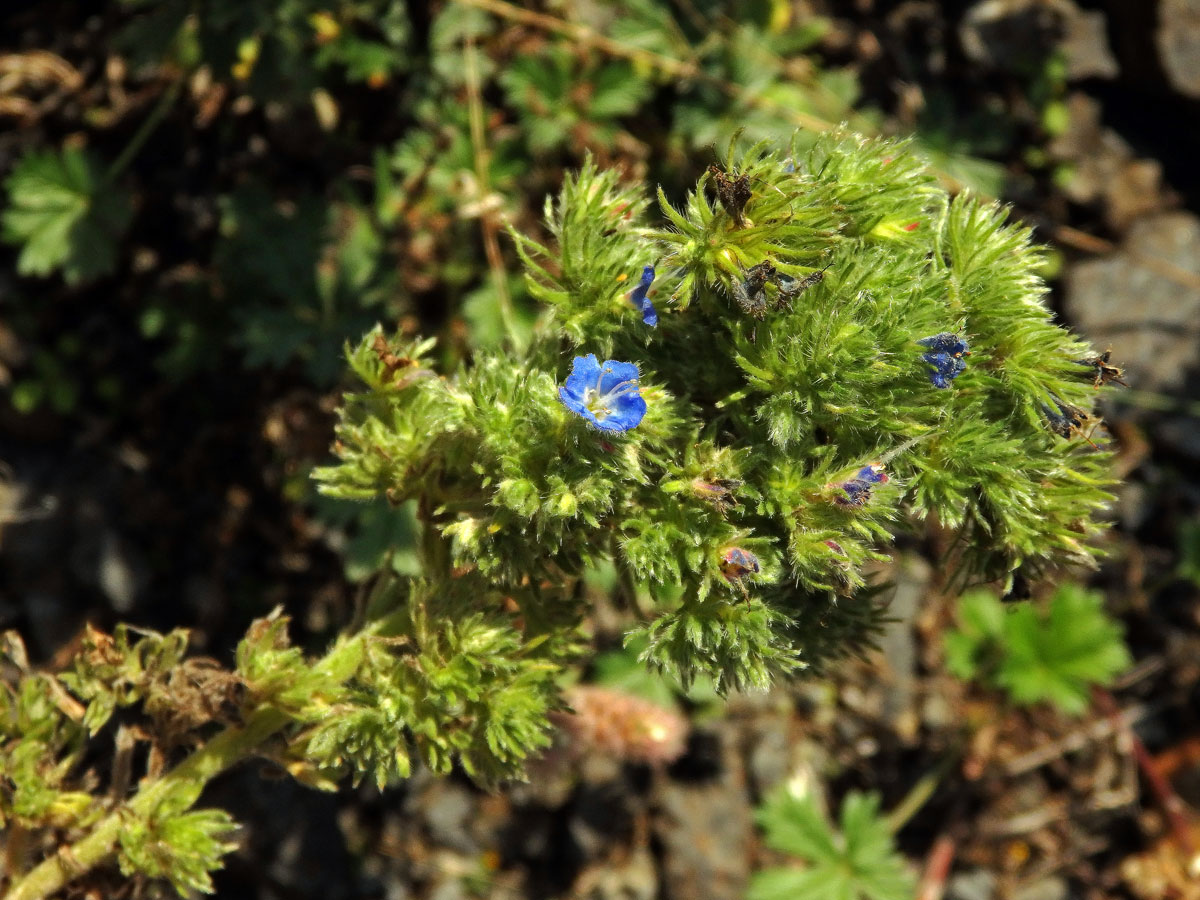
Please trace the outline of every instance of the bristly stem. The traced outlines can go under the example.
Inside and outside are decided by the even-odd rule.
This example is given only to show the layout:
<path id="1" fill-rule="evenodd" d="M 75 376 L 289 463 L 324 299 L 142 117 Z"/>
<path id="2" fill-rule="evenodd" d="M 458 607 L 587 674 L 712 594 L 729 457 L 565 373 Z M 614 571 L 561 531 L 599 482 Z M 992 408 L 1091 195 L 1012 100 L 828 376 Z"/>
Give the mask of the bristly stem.
<path id="1" fill-rule="evenodd" d="M 3 900 L 41 900 L 56 893 L 69 883 L 109 859 L 114 852 L 121 832 L 131 819 L 151 816 L 163 802 L 178 794 L 196 792 L 215 777 L 249 756 L 290 723 L 289 716 L 276 707 L 267 705 L 251 713 L 243 724 L 226 728 L 165 775 L 140 789 L 132 799 L 116 808 L 93 827 L 90 833 L 39 864 L 13 883 Z M 353 674 L 352 660 L 356 659 L 357 645 L 377 629 L 377 624 L 349 639 L 341 641 L 316 665 L 337 681 L 344 681 Z"/>
<path id="2" fill-rule="evenodd" d="M 126 825 L 130 815 L 148 816 L 167 798 L 179 790 L 204 784 L 245 757 L 288 723 L 287 716 L 273 707 L 267 707 L 252 715 L 243 726 L 228 728 L 214 737 L 202 748 L 157 781 L 141 790 L 132 800 L 116 809 L 98 823 L 88 835 L 38 865 L 12 886 L 4 900 L 38 900 L 56 893 L 71 881 L 105 861 L 114 851 L 121 829 Z"/>

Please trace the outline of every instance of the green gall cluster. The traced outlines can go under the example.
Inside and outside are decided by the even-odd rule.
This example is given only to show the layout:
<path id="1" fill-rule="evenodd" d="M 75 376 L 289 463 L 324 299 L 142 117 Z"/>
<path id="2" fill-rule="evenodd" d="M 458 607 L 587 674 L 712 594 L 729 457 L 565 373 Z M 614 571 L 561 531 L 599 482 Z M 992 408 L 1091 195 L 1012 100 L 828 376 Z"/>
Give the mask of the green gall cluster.
<path id="1" fill-rule="evenodd" d="M 629 635 L 645 641 L 644 661 L 684 681 L 706 674 L 723 690 L 768 686 L 773 677 L 856 650 L 869 641 L 881 615 L 868 574 L 902 532 L 919 533 L 932 521 L 957 535 L 948 568 L 966 584 L 1090 562 L 1097 513 L 1109 499 L 1106 455 L 1076 433 L 1060 435 L 1042 410 L 1050 402 L 1091 409 L 1094 378 L 1076 362 L 1091 351 L 1052 320 L 1029 233 L 993 204 L 947 195 L 903 144 L 830 136 L 804 152 L 753 147 L 710 168 L 678 208 L 659 190 L 657 222 L 647 210 L 646 191 L 588 163 L 546 207 L 546 240 L 514 233 L 531 292 L 546 308 L 524 350 L 481 352 L 460 371 L 440 372 L 429 343 L 402 342 L 374 331 L 349 356 L 366 389 L 346 396 L 336 447 L 339 463 L 316 472 L 322 489 L 333 496 L 417 501 L 422 528 L 423 594 L 451 590 L 458 579 L 477 579 L 519 613 L 515 628 L 554 618 L 547 642 L 563 641 L 589 614 L 573 598 L 581 574 L 600 561 L 615 563 L 625 601 L 648 595 L 651 612 Z M 597 405 L 604 392 L 577 377 L 599 359 L 636 372 L 637 415 Z"/>

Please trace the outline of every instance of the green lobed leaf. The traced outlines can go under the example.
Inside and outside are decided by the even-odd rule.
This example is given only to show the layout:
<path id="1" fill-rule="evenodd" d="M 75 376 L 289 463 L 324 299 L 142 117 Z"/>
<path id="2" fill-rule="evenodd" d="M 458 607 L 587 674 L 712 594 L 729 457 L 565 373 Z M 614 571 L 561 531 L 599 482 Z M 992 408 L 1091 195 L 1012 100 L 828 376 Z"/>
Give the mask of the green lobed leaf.
<path id="1" fill-rule="evenodd" d="M 1041 613 L 1029 603 L 1012 610 L 1006 619 L 1004 655 L 995 680 L 1015 701 L 1022 704 L 1050 701 L 1066 713 L 1081 714 L 1090 704 L 1090 686 L 1107 684 L 1130 665 L 1131 659 L 1122 639 L 1122 627 L 1105 613 L 1103 596 L 1074 584 L 1060 586 L 1052 597 L 1047 612 Z"/>
<path id="2" fill-rule="evenodd" d="M 818 808 L 813 795 L 797 797 L 784 786 L 770 795 L 756 813 L 756 819 L 764 831 L 767 844 L 774 849 L 793 855 L 806 864 L 804 869 L 767 869 L 754 875 L 747 896 L 753 900 L 772 900 L 785 897 L 858 900 L 910 900 L 915 884 L 904 859 L 897 852 L 885 818 L 879 815 L 879 795 L 851 792 L 844 798 L 840 813 L 840 830 L 835 829 Z"/>
<path id="3" fill-rule="evenodd" d="M 60 151 L 35 152 L 20 160 L 5 182 L 7 205 L 0 217 L 0 234 L 5 242 L 22 247 L 16 264 L 19 274 L 45 276 L 60 270 L 69 285 L 81 284 L 112 272 L 116 266 L 119 243 L 133 215 L 131 198 L 107 179 L 97 158 L 83 150 L 69 146 Z"/>

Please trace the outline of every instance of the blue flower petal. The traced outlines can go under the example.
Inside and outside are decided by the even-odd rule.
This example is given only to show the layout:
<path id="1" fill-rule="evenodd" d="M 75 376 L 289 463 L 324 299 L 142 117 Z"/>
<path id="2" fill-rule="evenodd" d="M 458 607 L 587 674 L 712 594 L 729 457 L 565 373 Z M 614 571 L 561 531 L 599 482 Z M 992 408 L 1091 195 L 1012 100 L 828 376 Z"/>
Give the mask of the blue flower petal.
<path id="1" fill-rule="evenodd" d="M 595 385 L 600 374 L 600 363 L 594 354 L 574 358 L 572 370 L 560 392 L 560 397 L 570 395 L 571 401 L 562 400 L 572 411 L 583 414 L 585 391 Z"/>
<path id="2" fill-rule="evenodd" d="M 658 322 L 657 311 L 647 296 L 648 291 L 655 278 L 655 266 L 648 265 L 643 268 L 641 281 L 628 295 L 630 301 L 634 307 L 641 310 L 644 324 L 655 328 Z"/>
<path id="3" fill-rule="evenodd" d="M 953 369 L 953 357 L 949 354 L 945 352 L 935 352 L 931 351 L 922 355 L 922 360 L 940 372 L 944 374 Z"/>
<path id="4" fill-rule="evenodd" d="M 929 373 L 930 382 L 937 388 L 948 388 L 950 381 L 956 378 L 966 370 L 965 360 L 948 352 L 942 351 L 931 351 L 922 355 L 921 359 L 933 368 Z"/>
<path id="5" fill-rule="evenodd" d="M 564 406 L 600 430 L 611 432 L 623 432 L 637 425 L 645 415 L 647 406 L 638 386 L 639 371 L 636 364 L 611 360 L 600 363 L 594 354 L 574 358 L 572 372 L 559 389 L 559 397 Z"/>
<path id="6" fill-rule="evenodd" d="M 889 479 L 882 464 L 877 463 L 873 463 L 861 468 L 855 475 L 855 479 L 872 484 L 887 483 Z"/>
<path id="7" fill-rule="evenodd" d="M 561 402 L 571 411 L 579 415 L 594 421 L 594 417 L 591 412 L 587 410 L 581 397 L 574 395 L 565 385 L 559 387 L 559 397 Z"/>
<path id="8" fill-rule="evenodd" d="M 596 427 L 601 430 L 615 432 L 623 432 L 632 428 L 639 424 L 644 417 L 647 410 L 646 400 L 636 393 L 631 393 L 621 398 L 616 402 L 614 411 L 602 420 L 595 420 Z"/>
<path id="9" fill-rule="evenodd" d="M 603 363 L 598 389 L 600 394 L 608 394 L 622 384 L 628 382 L 636 382 L 640 374 L 638 366 L 634 363 L 630 363 L 608 360 Z"/>
<path id="10" fill-rule="evenodd" d="M 643 323 L 651 327 L 656 327 L 658 323 L 658 314 L 652 302 L 647 297 L 642 303 L 642 308 Z"/>
<path id="11" fill-rule="evenodd" d="M 856 478 L 842 483 L 838 485 L 846 495 L 845 497 L 835 495 L 833 499 L 841 506 L 862 506 L 871 498 L 871 484 Z"/>

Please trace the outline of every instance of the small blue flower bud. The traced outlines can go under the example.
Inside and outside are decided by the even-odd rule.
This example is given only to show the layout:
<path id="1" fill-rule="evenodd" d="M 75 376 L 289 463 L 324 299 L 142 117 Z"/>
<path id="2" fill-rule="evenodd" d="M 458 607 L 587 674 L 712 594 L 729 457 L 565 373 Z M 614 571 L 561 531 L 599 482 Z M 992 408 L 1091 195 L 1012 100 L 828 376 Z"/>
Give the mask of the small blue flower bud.
<path id="1" fill-rule="evenodd" d="M 890 480 L 881 463 L 871 463 L 861 468 L 854 477 L 837 485 L 845 496 L 834 495 L 834 500 L 840 505 L 850 507 L 861 507 L 870 499 L 873 485 L 886 483 Z"/>
<path id="2" fill-rule="evenodd" d="M 949 388 L 950 382 L 965 371 L 966 363 L 963 357 L 971 354 L 966 340 L 953 332 L 943 332 L 936 335 L 918 340 L 917 343 L 930 349 L 920 358 L 931 367 L 929 377 L 932 384 L 941 389 Z"/>
<path id="3" fill-rule="evenodd" d="M 644 324 L 656 328 L 658 321 L 658 314 L 653 304 L 646 295 L 655 277 L 655 267 L 647 264 L 643 269 L 641 281 L 628 295 L 630 301 L 634 307 L 641 310 Z"/>
<path id="4" fill-rule="evenodd" d="M 730 581 L 737 581 L 751 574 L 756 574 L 760 572 L 760 566 L 758 558 L 752 553 L 739 547 L 731 547 L 722 554 L 721 571 L 725 578 Z"/>

